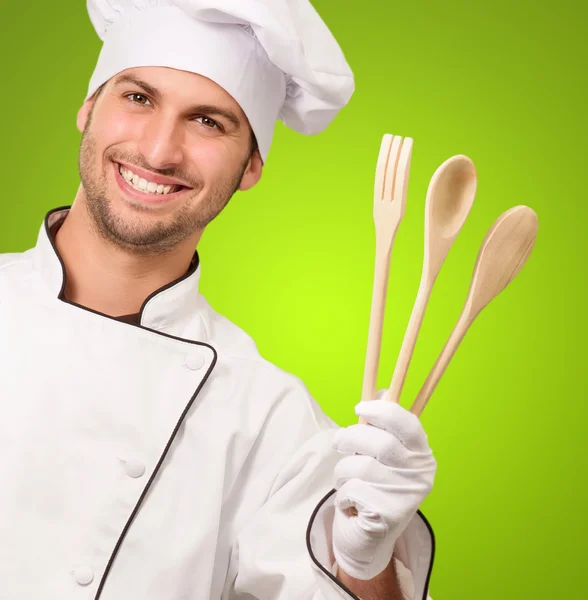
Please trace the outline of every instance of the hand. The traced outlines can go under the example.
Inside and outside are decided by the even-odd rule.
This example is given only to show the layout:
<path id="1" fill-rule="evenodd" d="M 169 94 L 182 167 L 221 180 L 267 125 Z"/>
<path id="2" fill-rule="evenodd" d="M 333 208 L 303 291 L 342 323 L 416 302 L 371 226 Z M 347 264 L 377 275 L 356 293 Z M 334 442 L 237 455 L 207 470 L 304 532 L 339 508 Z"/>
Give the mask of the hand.
<path id="1" fill-rule="evenodd" d="M 340 429 L 332 442 L 337 451 L 350 455 L 341 459 L 335 468 L 336 508 L 333 526 L 333 551 L 338 564 L 343 571 L 356 579 L 369 580 L 380 574 L 390 563 L 396 542 L 432 488 L 437 465 L 418 417 L 394 402 L 379 399 L 361 402 L 356 407 L 356 414 L 365 418 L 368 424 L 359 424 Z M 379 398 L 385 390 L 377 394 Z"/>

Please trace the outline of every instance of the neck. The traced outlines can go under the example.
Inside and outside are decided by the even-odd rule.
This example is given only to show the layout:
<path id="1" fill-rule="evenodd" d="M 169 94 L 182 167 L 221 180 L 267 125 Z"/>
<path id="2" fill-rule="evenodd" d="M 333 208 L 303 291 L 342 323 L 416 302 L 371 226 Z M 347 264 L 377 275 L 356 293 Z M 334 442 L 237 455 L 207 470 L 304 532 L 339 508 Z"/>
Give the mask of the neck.
<path id="1" fill-rule="evenodd" d="M 190 266 L 197 240 L 192 239 L 186 244 L 166 254 L 153 256 L 135 255 L 117 247 L 103 239 L 90 224 L 90 218 L 85 209 L 85 204 L 79 197 L 79 192 L 65 221 L 58 231 L 55 242 L 64 263 L 66 272 L 66 284 L 65 295 L 68 300 L 113 317 L 138 313 L 145 299 L 158 289 L 185 275 Z"/>

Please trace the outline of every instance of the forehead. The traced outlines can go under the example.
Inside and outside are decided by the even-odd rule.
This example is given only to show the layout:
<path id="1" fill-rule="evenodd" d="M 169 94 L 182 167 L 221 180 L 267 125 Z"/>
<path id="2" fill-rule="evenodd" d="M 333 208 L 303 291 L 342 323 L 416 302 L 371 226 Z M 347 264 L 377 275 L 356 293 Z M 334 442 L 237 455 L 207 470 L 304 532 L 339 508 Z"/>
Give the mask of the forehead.
<path id="1" fill-rule="evenodd" d="M 134 85 L 127 79 L 131 78 L 145 84 L 151 88 L 166 101 L 174 102 L 180 105 L 190 105 L 196 102 L 200 104 L 212 104 L 229 109 L 237 113 L 239 117 L 245 118 L 243 111 L 235 99 L 223 88 L 212 80 L 199 74 L 167 67 L 137 67 L 124 70 L 113 77 L 110 81 L 112 87 L 124 86 L 128 87 Z"/>

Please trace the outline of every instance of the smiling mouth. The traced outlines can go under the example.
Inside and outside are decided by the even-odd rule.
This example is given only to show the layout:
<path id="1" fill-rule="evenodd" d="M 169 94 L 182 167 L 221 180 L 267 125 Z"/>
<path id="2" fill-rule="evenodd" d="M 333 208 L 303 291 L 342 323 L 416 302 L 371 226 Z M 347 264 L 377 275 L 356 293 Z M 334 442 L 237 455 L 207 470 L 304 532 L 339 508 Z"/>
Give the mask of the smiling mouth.
<path id="1" fill-rule="evenodd" d="M 158 184 L 147 180 L 134 173 L 129 169 L 117 163 L 119 172 L 122 178 L 132 187 L 138 191 L 148 194 L 159 195 L 164 195 L 173 194 L 185 189 L 190 189 L 185 186 L 179 185 L 168 185 Z"/>

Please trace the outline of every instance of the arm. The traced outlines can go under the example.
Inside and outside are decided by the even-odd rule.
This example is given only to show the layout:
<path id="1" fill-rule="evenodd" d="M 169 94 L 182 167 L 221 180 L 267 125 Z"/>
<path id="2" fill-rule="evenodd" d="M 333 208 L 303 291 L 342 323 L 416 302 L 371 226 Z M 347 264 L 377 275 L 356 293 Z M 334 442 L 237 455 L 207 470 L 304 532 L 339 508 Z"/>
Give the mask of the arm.
<path id="1" fill-rule="evenodd" d="M 433 600 L 428 592 L 428 579 L 431 572 L 421 572 L 418 567 L 414 567 L 414 573 L 406 568 L 402 562 L 397 559 L 392 561 L 385 571 L 371 581 L 356 580 L 339 570 L 339 580 L 356 596 L 362 600 Z M 413 554 L 405 559 L 408 563 L 412 563 L 417 554 L 415 551 Z"/>
<path id="2" fill-rule="evenodd" d="M 346 573 L 341 569 L 338 570 L 337 577 L 346 587 L 363 600 L 404 600 L 397 574 L 395 566 L 395 560 L 393 559 L 382 573 L 370 580 L 364 581 L 355 579 Z"/>
<path id="3" fill-rule="evenodd" d="M 233 499 L 243 514 L 238 520 L 222 600 L 237 600 L 245 597 L 269 600 L 415 600 L 425 600 L 433 559 L 433 543 L 432 532 L 421 514 L 407 515 L 403 505 L 398 515 L 403 522 L 394 538 L 394 558 L 390 565 L 392 551 L 376 549 L 368 563 L 342 542 L 347 537 L 345 525 L 334 521 L 344 515 L 342 504 L 348 496 L 349 484 L 341 494 L 331 487 L 336 472 L 335 480 L 347 479 L 345 470 L 340 471 L 341 455 L 334 449 L 334 437 L 340 429 L 333 422 L 326 422 L 317 405 L 312 412 L 295 413 L 305 399 L 295 394 L 292 402 L 282 403 L 272 412 L 272 420 L 258 440 L 243 468 L 250 491 L 235 487 L 248 497 L 252 492 L 260 503 L 252 511 L 240 497 Z M 278 473 L 267 466 L 270 460 L 281 464 Z M 340 579 L 334 571 L 335 565 L 345 566 Z M 383 500 L 387 507 L 390 503 L 389 494 L 386 490 Z M 384 585 L 386 590 L 380 599 L 376 594 Z M 372 588 L 366 596 L 366 585 Z M 366 480 L 366 484 L 371 490 L 372 484 Z M 268 477 L 261 477 L 269 469 Z M 348 588 L 343 579 L 351 584 Z"/>
<path id="4" fill-rule="evenodd" d="M 333 548 L 339 571 L 338 578 L 351 592 L 365 600 L 403 600 L 406 596 L 397 575 L 393 553 L 403 533 L 432 487 L 436 468 L 436 462 L 429 447 L 426 435 L 417 417 L 396 404 L 379 399 L 356 405 L 356 413 L 365 419 L 365 423 L 340 429 L 335 438 L 334 447 L 347 456 L 334 468 L 337 493 L 333 529 Z"/>
<path id="5" fill-rule="evenodd" d="M 312 515 L 307 532 L 307 546 L 318 584 L 322 591 L 321 600 L 397 600 L 431 600 L 428 590 L 435 555 L 435 540 L 431 525 L 420 511 L 411 519 L 401 535 L 396 541 L 393 553 L 392 565 L 388 564 L 386 569 L 370 579 L 355 579 L 343 570 L 334 555 L 332 537 L 334 516 L 337 511 L 336 502 L 336 489 L 322 499 Z M 388 582 L 384 579 L 394 573 L 394 579 Z M 369 592 L 382 594 L 372 598 Z"/>

